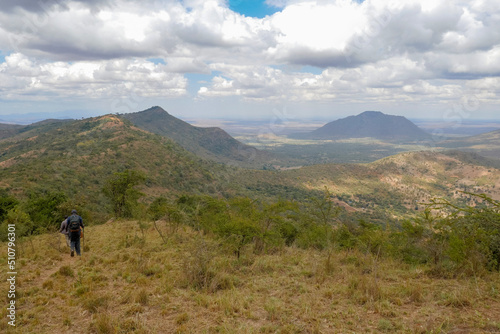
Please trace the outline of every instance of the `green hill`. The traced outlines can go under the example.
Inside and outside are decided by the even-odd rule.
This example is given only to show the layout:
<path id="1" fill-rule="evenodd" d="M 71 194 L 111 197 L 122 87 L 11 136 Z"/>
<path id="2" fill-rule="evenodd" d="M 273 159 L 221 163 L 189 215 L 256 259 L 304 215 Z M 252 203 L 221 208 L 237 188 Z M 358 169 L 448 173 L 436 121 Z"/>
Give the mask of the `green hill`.
<path id="1" fill-rule="evenodd" d="M 106 179 L 114 173 L 130 169 L 143 172 L 148 176 L 144 190 L 147 196 L 155 196 L 162 194 L 167 196 L 184 192 L 195 192 L 207 193 L 214 192 L 216 188 L 216 180 L 213 174 L 223 167 L 204 162 L 181 147 L 170 139 L 146 132 L 114 115 L 105 116 L 76 121 L 53 124 L 43 130 L 39 127 L 0 141 L 0 152 L 4 152 L 0 158 L 0 188 L 7 188 L 12 193 L 21 198 L 26 198 L 32 191 L 49 192 L 63 192 L 76 201 L 84 201 L 95 211 L 104 211 L 108 202 L 103 196 L 101 190 Z"/>
<path id="2" fill-rule="evenodd" d="M 243 144 L 232 137 L 222 129 L 215 127 L 204 128 L 193 126 L 171 115 L 160 107 L 153 107 L 140 112 L 119 115 L 121 117 L 128 120 L 141 129 L 172 139 L 187 150 L 200 157 L 218 162 L 235 165 L 243 167 L 261 168 L 266 164 L 270 164 L 275 158 L 269 153 L 258 150 L 256 148 Z"/>
<path id="3" fill-rule="evenodd" d="M 31 136 L 38 132 L 42 132 L 59 127 L 61 124 L 66 123 L 74 121 L 72 120 L 47 119 L 39 122 L 33 123 L 29 125 L 2 124 L 0 124 L 0 140 L 15 136 L 19 134 L 25 134 L 25 136 Z"/>
<path id="4" fill-rule="evenodd" d="M 0 140 L 6 138 L 16 135 L 23 126 L 21 125 L 10 124 L 6 124 L 0 123 Z"/>

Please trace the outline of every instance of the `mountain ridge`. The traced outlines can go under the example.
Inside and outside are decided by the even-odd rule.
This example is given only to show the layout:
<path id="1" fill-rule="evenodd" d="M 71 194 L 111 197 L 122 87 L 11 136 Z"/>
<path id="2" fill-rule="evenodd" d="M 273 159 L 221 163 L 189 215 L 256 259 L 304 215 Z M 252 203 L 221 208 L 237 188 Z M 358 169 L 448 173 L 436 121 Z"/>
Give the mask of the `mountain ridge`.
<path id="1" fill-rule="evenodd" d="M 240 142 L 231 136 L 221 128 L 215 127 L 196 127 L 180 119 L 173 116 L 159 106 L 155 106 L 148 109 L 134 113 L 122 114 L 118 116 L 130 121 L 136 126 L 142 129 L 171 139 L 178 143 L 187 150 L 202 158 L 222 163 L 237 165 L 243 167 L 260 168 L 266 163 L 274 159 L 270 153 L 261 151 L 253 147 Z"/>
<path id="2" fill-rule="evenodd" d="M 223 166 L 201 160 L 170 139 L 139 129 L 115 115 L 106 115 L 98 117 L 75 121 L 61 124 L 57 127 L 34 133 L 23 133 L 0 141 L 0 188 L 5 188 L 22 198 L 34 191 L 51 192 L 63 192 L 86 203 L 96 212 L 102 212 L 107 202 L 101 192 L 104 183 L 113 173 L 131 169 L 147 173 L 148 185 L 145 190 L 146 196 L 153 196 L 159 192 L 168 195 L 190 192 L 210 193 L 215 190 L 215 175 Z"/>

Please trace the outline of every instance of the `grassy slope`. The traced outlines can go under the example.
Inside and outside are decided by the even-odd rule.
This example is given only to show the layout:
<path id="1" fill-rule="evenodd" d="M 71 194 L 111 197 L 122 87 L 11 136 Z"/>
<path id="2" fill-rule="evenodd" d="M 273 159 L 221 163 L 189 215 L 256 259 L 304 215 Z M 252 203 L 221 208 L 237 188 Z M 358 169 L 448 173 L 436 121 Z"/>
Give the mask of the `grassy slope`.
<path id="1" fill-rule="evenodd" d="M 255 256 L 248 249 L 239 261 L 232 255 L 226 254 L 210 236 L 203 236 L 186 228 L 170 234 L 166 245 L 150 225 L 141 232 L 138 222 L 117 221 L 98 226 L 87 226 L 83 258 L 70 258 L 61 235 L 42 235 L 18 244 L 17 272 L 17 333 L 301 333 L 442 333 L 480 333 L 500 331 L 500 277 L 498 273 L 472 279 L 440 279 L 427 276 L 425 267 L 413 267 L 355 252 L 333 252 L 330 270 L 325 265 L 327 254 L 319 251 L 285 248 L 275 254 Z M 0 308 L 0 332 L 13 333 L 7 324 L 6 307 Z M 0 256 L 1 266 L 6 267 L 6 255 L 4 251 Z M 5 297 L 7 284 L 1 284 L 0 294 Z M 7 273 L 1 271 L 0 279 L 5 282 Z"/>

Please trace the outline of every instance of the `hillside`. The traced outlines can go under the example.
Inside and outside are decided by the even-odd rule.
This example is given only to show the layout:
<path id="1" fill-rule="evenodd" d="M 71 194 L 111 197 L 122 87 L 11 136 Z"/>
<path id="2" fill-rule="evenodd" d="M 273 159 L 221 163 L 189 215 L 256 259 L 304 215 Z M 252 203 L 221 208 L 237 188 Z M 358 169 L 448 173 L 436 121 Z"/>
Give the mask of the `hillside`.
<path id="1" fill-rule="evenodd" d="M 370 221 L 387 222 L 388 218 L 402 217 L 415 214 L 415 209 L 424 210 L 422 204 L 435 197 L 444 197 L 456 203 L 473 204 L 474 200 L 459 191 L 468 191 L 478 193 L 485 193 L 496 199 L 500 199 L 500 170 L 486 164 L 483 158 L 465 153 L 440 153 L 430 152 L 412 152 L 402 153 L 367 164 L 329 164 L 317 165 L 279 172 L 246 171 L 238 176 L 237 182 L 243 184 L 248 191 L 298 200 L 309 197 L 307 192 L 318 193 L 327 188 L 335 197 L 337 203 L 347 209 L 353 217 L 369 217 Z"/>
<path id="2" fill-rule="evenodd" d="M 473 136 L 448 140 L 438 143 L 438 145 L 445 148 L 449 148 L 467 151 L 471 151 L 476 152 L 486 157 L 500 159 L 500 130 L 496 130 L 485 133 Z"/>
<path id="3" fill-rule="evenodd" d="M 147 175 L 147 186 L 143 189 L 147 196 L 162 194 L 171 195 L 183 192 L 208 192 L 215 191 L 215 172 L 222 167 L 203 162 L 169 139 L 146 132 L 126 122 L 114 115 L 102 116 L 50 126 L 43 131 L 37 128 L 0 141 L 0 152 L 4 152 L 0 158 L 0 188 L 6 188 L 20 198 L 24 198 L 34 191 L 38 191 L 46 193 L 52 191 L 65 193 L 77 201 L 87 202 L 92 211 L 105 211 L 107 202 L 101 191 L 104 181 L 114 173 L 130 169 L 141 171 Z"/>
<path id="4" fill-rule="evenodd" d="M 290 137 L 299 139 L 322 140 L 335 140 L 353 138 L 364 138 L 368 137 L 382 140 L 395 141 L 402 141 L 406 142 L 427 140 L 431 139 L 431 135 L 418 127 L 403 116 L 397 116 L 387 115 L 377 111 L 366 111 L 358 115 L 351 116 L 331 122 L 318 129 L 308 133 L 296 134 Z"/>
<path id="5" fill-rule="evenodd" d="M 6 138 L 16 135 L 23 126 L 21 125 L 10 124 L 6 124 L 0 123 L 0 140 Z"/>
<path id="6" fill-rule="evenodd" d="M 280 171 L 261 171 L 232 168 L 204 161 L 185 150 L 170 139 L 144 131 L 115 115 L 101 117 L 35 127 L 18 135 L 0 141 L 0 188 L 5 188 L 17 198 L 26 198 L 33 192 L 43 193 L 62 192 L 71 196 L 75 194 L 93 212 L 109 212 L 109 203 L 102 193 L 104 182 L 115 172 L 131 169 L 141 171 L 148 177 L 141 189 L 146 195 L 144 200 L 148 202 L 160 195 L 171 197 L 184 193 L 195 193 L 228 196 L 240 195 L 269 200 L 280 198 L 303 202 L 321 194 L 326 186 L 335 197 L 336 203 L 347 209 L 343 218 L 351 220 L 368 219 L 382 223 L 414 214 L 415 208 L 424 209 L 420 204 L 434 197 L 445 197 L 460 203 L 468 203 L 469 199 L 459 191 L 485 192 L 495 198 L 500 198 L 499 170 L 483 158 L 469 154 L 447 154 L 431 152 L 402 153 L 367 164 L 325 164 Z"/>
<path id="7" fill-rule="evenodd" d="M 270 153 L 263 152 L 236 140 L 223 130 L 216 127 L 203 128 L 193 126 L 171 115 L 160 107 L 153 107 L 140 112 L 119 115 L 121 117 L 128 120 L 141 129 L 172 139 L 187 150 L 202 158 L 242 167 L 261 168 L 266 164 L 271 163 L 274 159 Z"/>
<path id="8" fill-rule="evenodd" d="M 29 125 L 1 124 L 0 125 L 0 140 L 15 136 L 21 134 L 25 134 L 25 136 L 31 136 L 36 133 L 43 132 L 52 129 L 56 128 L 62 124 L 72 122 L 73 120 L 48 119 L 39 122 L 33 123 Z"/>
<path id="9" fill-rule="evenodd" d="M 212 237 L 188 228 L 179 229 L 169 235 L 168 243 L 164 243 L 150 222 L 110 221 L 103 225 L 87 227 L 82 258 L 71 258 L 61 236 L 56 233 L 33 237 L 30 242 L 22 241 L 17 248 L 17 314 L 15 331 L 7 325 L 7 307 L 2 307 L 0 329 L 4 333 L 313 333 L 497 333 L 500 329 L 499 274 L 495 273 L 465 278 L 449 278 L 432 277 L 425 265 L 409 265 L 374 254 L 351 250 L 339 250 L 329 254 L 325 251 L 285 247 L 274 253 L 256 255 L 248 248 L 239 260 Z M 0 293 L 6 297 L 8 284 L 1 284 Z M 7 252 L 1 252 L 0 263 L 7 263 Z M 5 283 L 7 275 L 5 270 L 0 273 L 0 279 Z M 0 246 L 6 250 L 7 244 L 2 242 Z M 157 222 L 164 228 L 166 222 Z"/>
<path id="10" fill-rule="evenodd" d="M 12 333 L 327 333 L 372 332 L 376 333 L 493 332 L 500 330 L 500 287 L 498 241 L 495 231 L 500 203 L 495 201 L 489 211 L 482 211 L 484 202 L 461 191 L 487 194 L 500 200 L 500 170 L 478 155 L 460 152 L 420 152 L 402 153 L 367 164 L 325 164 L 280 171 L 233 168 L 202 160 L 168 138 L 145 131 L 120 116 L 107 115 L 67 123 L 39 125 L 0 141 L 0 198 L 9 210 L 0 224 L 0 240 L 7 240 L 7 224 L 16 223 L 16 329 L 12 330 L 6 321 L 0 322 L 0 332 Z M 70 199 L 57 209 L 61 213 L 77 206 L 87 213 L 82 258 L 70 257 L 61 235 L 55 232 L 60 220 L 52 219 L 42 235 L 32 235 L 41 224 L 30 209 L 36 194 L 65 193 Z M 110 219 L 111 205 L 102 190 L 106 180 L 115 172 L 130 169 L 143 172 L 147 180 L 137 189 L 144 193 L 133 220 Z M 476 215 L 451 219 L 434 217 L 427 219 L 422 205 L 434 197 L 442 197 L 463 207 L 477 208 Z M 2 252 L 0 260 L 7 269 L 8 252 Z M 8 284 L 1 284 L 0 293 L 7 297 Z M 0 317 L 7 319 L 7 307 L 2 307 Z M 6 194 L 16 197 L 19 203 L 9 202 Z M 9 275 L 5 269 L 0 276 L 5 283 Z M 336 206 L 343 207 L 338 216 L 334 212 Z M 2 241 L 0 245 L 5 250 L 8 245 Z"/>

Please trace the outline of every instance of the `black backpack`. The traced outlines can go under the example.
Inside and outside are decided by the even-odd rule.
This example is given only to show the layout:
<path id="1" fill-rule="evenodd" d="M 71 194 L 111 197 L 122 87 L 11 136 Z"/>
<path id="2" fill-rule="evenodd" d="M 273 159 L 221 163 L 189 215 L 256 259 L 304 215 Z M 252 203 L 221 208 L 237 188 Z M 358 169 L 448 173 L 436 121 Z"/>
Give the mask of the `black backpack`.
<path id="1" fill-rule="evenodd" d="M 80 231 L 80 220 L 79 216 L 75 215 L 73 215 L 69 217 L 68 229 L 71 233 Z"/>

